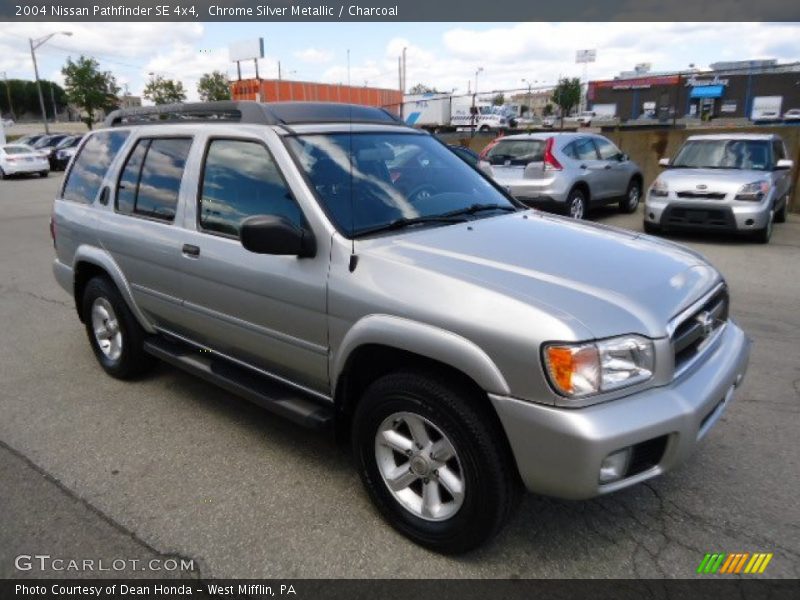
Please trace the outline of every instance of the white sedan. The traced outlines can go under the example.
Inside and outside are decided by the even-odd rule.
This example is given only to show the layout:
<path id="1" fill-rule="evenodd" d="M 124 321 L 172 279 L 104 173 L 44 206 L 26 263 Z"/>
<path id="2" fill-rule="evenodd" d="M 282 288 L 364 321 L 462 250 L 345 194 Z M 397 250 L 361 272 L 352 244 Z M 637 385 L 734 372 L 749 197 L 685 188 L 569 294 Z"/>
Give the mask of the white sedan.
<path id="1" fill-rule="evenodd" d="M 12 175 L 37 173 L 43 177 L 48 175 L 50 168 L 48 158 L 29 146 L 21 144 L 8 144 L 0 147 L 0 178 L 4 179 Z"/>

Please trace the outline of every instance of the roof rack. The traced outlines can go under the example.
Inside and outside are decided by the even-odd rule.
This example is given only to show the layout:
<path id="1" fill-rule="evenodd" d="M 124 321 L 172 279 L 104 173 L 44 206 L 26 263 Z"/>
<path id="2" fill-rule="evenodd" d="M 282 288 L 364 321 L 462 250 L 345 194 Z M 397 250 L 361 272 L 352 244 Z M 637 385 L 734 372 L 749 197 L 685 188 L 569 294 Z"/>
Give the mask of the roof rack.
<path id="1" fill-rule="evenodd" d="M 170 104 L 114 110 L 106 117 L 105 127 L 132 125 L 183 123 L 190 122 L 235 122 L 245 124 L 278 125 L 288 126 L 293 124 L 347 122 L 405 125 L 400 119 L 385 109 L 352 104 L 317 102 L 286 102 L 264 103 L 249 101 L 220 101 L 216 102 Z"/>

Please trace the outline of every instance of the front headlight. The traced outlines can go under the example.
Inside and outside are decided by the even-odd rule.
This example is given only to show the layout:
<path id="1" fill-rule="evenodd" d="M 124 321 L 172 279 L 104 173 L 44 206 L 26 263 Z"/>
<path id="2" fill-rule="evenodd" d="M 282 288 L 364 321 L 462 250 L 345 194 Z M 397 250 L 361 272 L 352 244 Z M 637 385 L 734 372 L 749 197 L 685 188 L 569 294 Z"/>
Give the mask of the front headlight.
<path id="1" fill-rule="evenodd" d="M 653 183 L 650 189 L 650 195 L 656 197 L 666 197 L 668 194 L 668 187 L 666 183 L 662 180 L 657 178 Z"/>
<path id="2" fill-rule="evenodd" d="M 577 398 L 615 390 L 647 381 L 652 377 L 654 369 L 654 347 L 651 340 L 638 335 L 627 335 L 595 342 L 567 344 L 559 343 L 545 345 L 543 354 L 545 369 L 552 387 L 561 395 L 573 398 Z"/>
<path id="3" fill-rule="evenodd" d="M 736 200 L 753 201 L 759 201 L 767 195 L 770 189 L 770 183 L 766 180 L 759 180 L 744 185 L 740 188 L 735 197 Z"/>

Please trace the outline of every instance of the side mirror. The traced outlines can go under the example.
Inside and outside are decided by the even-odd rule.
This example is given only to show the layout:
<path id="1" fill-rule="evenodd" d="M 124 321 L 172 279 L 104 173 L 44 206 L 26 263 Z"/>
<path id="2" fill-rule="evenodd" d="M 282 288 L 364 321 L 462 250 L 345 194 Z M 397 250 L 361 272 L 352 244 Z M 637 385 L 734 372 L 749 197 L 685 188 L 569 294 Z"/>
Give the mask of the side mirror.
<path id="1" fill-rule="evenodd" d="M 629 156 L 627 154 L 620 152 L 617 156 L 618 161 L 621 162 L 625 162 L 629 160 Z"/>
<path id="2" fill-rule="evenodd" d="M 659 166 L 665 167 L 669 167 L 670 165 L 670 159 L 668 158 L 660 158 L 658 162 Z"/>
<path id="3" fill-rule="evenodd" d="M 781 159 L 776 162 L 775 169 L 778 170 L 791 170 L 794 166 L 794 162 L 789 159 Z"/>
<path id="4" fill-rule="evenodd" d="M 313 257 L 316 253 L 316 245 L 314 236 L 310 231 L 296 226 L 284 217 L 271 215 L 258 215 L 247 218 L 242 224 L 240 230 L 240 237 L 242 246 L 249 251 L 260 254 L 283 255 L 291 255 L 301 257 Z"/>

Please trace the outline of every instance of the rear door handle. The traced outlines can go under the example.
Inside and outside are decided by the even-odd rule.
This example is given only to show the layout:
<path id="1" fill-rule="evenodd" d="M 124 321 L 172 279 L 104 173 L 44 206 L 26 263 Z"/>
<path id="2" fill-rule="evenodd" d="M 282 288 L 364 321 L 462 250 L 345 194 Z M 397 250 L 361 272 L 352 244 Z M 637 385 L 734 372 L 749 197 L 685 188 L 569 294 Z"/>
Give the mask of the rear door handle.
<path id="1" fill-rule="evenodd" d="M 182 253 L 187 256 L 194 257 L 198 257 L 200 254 L 200 248 L 197 246 L 189 244 L 184 244 L 182 248 Z"/>
<path id="2" fill-rule="evenodd" d="M 606 170 L 608 170 L 612 168 L 613 167 L 609 164 L 606 164 L 603 168 Z"/>

